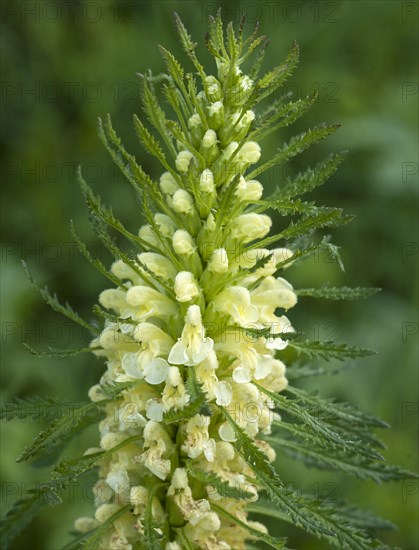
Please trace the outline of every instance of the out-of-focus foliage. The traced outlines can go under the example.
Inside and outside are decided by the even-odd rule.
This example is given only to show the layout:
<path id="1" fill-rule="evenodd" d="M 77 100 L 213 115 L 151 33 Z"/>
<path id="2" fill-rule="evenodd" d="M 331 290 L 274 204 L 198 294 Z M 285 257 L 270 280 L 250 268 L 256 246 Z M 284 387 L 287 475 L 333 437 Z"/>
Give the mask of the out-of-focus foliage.
<path id="1" fill-rule="evenodd" d="M 72 218 L 94 255 L 102 249 L 91 233 L 75 176 L 77 164 L 83 164 L 85 176 L 127 226 L 134 230 L 141 222 L 129 188 L 113 168 L 96 135 L 96 117 L 110 112 L 127 146 L 152 174 L 155 166 L 151 158 L 141 151 L 130 124 L 132 112 L 140 114 L 137 99 L 139 80 L 135 72 L 164 70 L 156 44 L 177 50 L 171 15 L 176 10 L 201 46 L 202 60 L 207 60 L 203 42 L 207 15 L 216 11 L 220 3 L 194 0 L 135 2 L 106 0 L 61 2 L 3 0 L 2 7 L 3 103 L 2 140 L 5 156 L 2 165 L 2 402 L 21 397 L 56 395 L 70 401 L 80 401 L 101 373 L 100 363 L 90 355 L 60 359 L 35 359 L 24 350 L 22 341 L 36 348 L 86 345 L 89 336 L 48 309 L 27 282 L 19 260 L 25 258 L 36 280 L 49 286 L 88 318 L 95 299 L 105 282 L 81 257 L 71 239 L 68 220 Z M 417 268 L 418 260 L 417 207 L 417 112 L 418 94 L 415 53 L 419 7 L 414 2 L 362 1 L 230 2 L 221 5 L 226 20 L 248 16 L 248 31 L 259 18 L 262 32 L 271 38 L 265 63 L 270 67 L 283 58 L 295 38 L 301 48 L 301 67 L 286 89 L 298 98 L 318 89 L 318 104 L 291 132 L 323 121 L 343 124 L 336 136 L 305 154 L 301 166 L 323 159 L 331 150 L 350 149 L 346 160 L 332 181 L 315 193 L 322 203 L 341 207 L 357 216 L 354 222 L 335 232 L 334 242 L 340 245 L 347 273 L 341 273 L 336 264 L 317 257 L 306 262 L 307 269 L 287 273 L 296 288 L 322 285 L 381 287 L 384 291 L 365 302 L 322 302 L 306 297 L 292 320 L 314 339 L 334 338 L 377 349 L 379 355 L 347 363 L 348 367 L 339 377 L 315 379 L 324 394 L 349 400 L 389 422 L 393 427 L 384 434 L 388 461 L 416 471 L 418 412 L 417 381 Z M 399 529 L 381 537 L 388 543 L 408 549 L 417 546 L 417 483 L 413 481 L 378 487 L 371 482 L 358 483 L 300 468 L 280 455 L 278 459 L 290 483 L 332 500 L 346 495 L 397 524 Z M 68 504 L 46 512 L 15 544 L 15 549 L 54 550 L 66 542 L 69 525 L 93 504 L 89 481 L 68 490 Z M 43 468 L 18 465 L 13 461 L 39 429 L 39 423 L 22 422 L 2 425 L 2 504 L 6 507 L 24 490 L 43 477 Z M 269 189 L 300 169 L 297 161 L 265 176 L 264 183 Z M 286 130 L 268 137 L 263 148 L 264 159 L 289 137 Z M 95 429 L 73 442 L 73 454 L 97 443 Z M 292 548 L 306 548 L 302 534 L 285 529 Z"/>

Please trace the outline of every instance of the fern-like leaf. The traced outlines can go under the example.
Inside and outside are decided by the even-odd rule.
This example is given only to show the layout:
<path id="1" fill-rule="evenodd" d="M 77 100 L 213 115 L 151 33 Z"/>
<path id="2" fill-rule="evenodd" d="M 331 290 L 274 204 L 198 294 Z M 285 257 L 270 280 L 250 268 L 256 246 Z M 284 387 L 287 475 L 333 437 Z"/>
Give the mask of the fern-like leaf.
<path id="1" fill-rule="evenodd" d="M 187 471 L 193 478 L 201 482 L 205 486 L 211 485 L 217 491 L 219 495 L 228 498 L 232 498 L 236 500 L 249 499 L 254 498 L 254 494 L 246 490 L 245 487 L 237 486 L 239 484 L 231 485 L 226 481 L 222 480 L 216 473 L 209 471 L 202 471 L 194 468 L 189 461 L 187 464 Z"/>
<path id="2" fill-rule="evenodd" d="M 312 358 L 322 358 L 327 361 L 331 359 L 337 359 L 342 361 L 349 358 L 358 358 L 373 355 L 377 352 L 368 348 L 362 348 L 354 346 L 350 346 L 344 343 L 340 343 L 333 341 L 310 341 L 290 340 L 289 345 L 296 350 L 299 354 L 302 353 Z"/>
<path id="3" fill-rule="evenodd" d="M 58 301 L 57 297 L 50 294 L 48 287 L 42 288 L 37 285 L 31 275 L 26 263 L 23 259 L 22 262 L 23 268 L 31 284 L 38 292 L 47 304 L 56 312 L 60 313 L 89 331 L 91 333 L 96 336 L 99 332 L 99 328 L 87 322 L 76 313 L 67 302 L 64 306 Z"/>
<path id="4" fill-rule="evenodd" d="M 48 428 L 39 433 L 31 445 L 18 457 L 17 462 L 25 461 L 34 457 L 40 453 L 49 451 L 54 447 L 89 425 L 94 421 L 98 421 L 98 416 L 100 413 L 100 409 L 96 403 L 84 403 L 76 404 L 71 407 L 49 425 Z M 91 414 L 94 413 L 93 420 Z"/>
<path id="5" fill-rule="evenodd" d="M 346 287 L 336 287 L 324 286 L 320 288 L 311 288 L 297 289 L 296 292 L 298 296 L 320 298 L 332 300 L 355 300 L 367 298 L 382 290 L 378 288 Z"/>
<path id="6" fill-rule="evenodd" d="M 337 124 L 329 126 L 325 125 L 318 126 L 294 137 L 266 162 L 255 169 L 247 175 L 247 179 L 251 179 L 255 178 L 267 170 L 292 158 L 311 146 L 317 143 L 336 131 L 340 125 Z"/>
<path id="7" fill-rule="evenodd" d="M 36 421 L 40 420 L 41 418 L 50 419 L 54 417 L 59 416 L 67 405 L 54 398 L 44 398 L 36 397 L 38 398 L 24 399 L 16 398 L 14 402 L 7 402 L 1 406 L 0 415 L 0 420 L 9 421 L 16 419 L 25 420 L 23 419 L 31 418 Z"/>

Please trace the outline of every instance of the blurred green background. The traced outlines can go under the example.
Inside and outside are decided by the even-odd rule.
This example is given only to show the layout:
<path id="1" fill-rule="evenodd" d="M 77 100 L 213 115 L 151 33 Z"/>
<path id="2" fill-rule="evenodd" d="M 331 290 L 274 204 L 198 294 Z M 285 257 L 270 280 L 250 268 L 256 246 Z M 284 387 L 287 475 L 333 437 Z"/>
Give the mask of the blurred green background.
<path id="1" fill-rule="evenodd" d="M 96 136 L 96 118 L 109 112 L 126 145 L 155 177 L 158 169 L 140 148 L 131 125 L 132 112 L 139 113 L 137 72 L 164 70 L 156 46 L 161 43 L 181 57 L 171 17 L 176 10 L 200 45 L 201 59 L 208 60 L 203 43 L 207 17 L 221 5 L 225 19 L 237 21 L 245 14 L 248 32 L 259 18 L 261 31 L 272 39 L 264 65 L 266 69 L 282 61 L 295 38 L 301 49 L 301 66 L 284 90 L 302 98 L 316 88 L 320 97 L 312 112 L 290 130 L 270 137 L 263 147 L 266 156 L 293 133 L 323 121 L 343 124 L 337 134 L 265 179 L 266 188 L 333 151 L 349 149 L 347 160 L 329 184 L 312 195 L 321 203 L 339 206 L 356 215 L 355 221 L 334 233 L 334 242 L 340 246 L 347 273 L 323 258 L 316 258 L 286 273 L 295 286 L 317 286 L 325 283 L 382 287 L 383 291 L 366 302 L 346 303 L 303 299 L 290 318 L 313 338 L 344 340 L 379 350 L 376 356 L 348 364 L 341 376 L 315 379 L 311 384 L 326 394 L 351 401 L 389 422 L 393 427 L 384 434 L 388 461 L 416 471 L 418 418 L 417 373 L 417 307 L 418 225 L 417 216 L 417 147 L 418 94 L 417 75 L 418 3 L 389 1 L 234 1 L 229 3 L 190 1 L 2 1 L 2 143 L 4 154 L 2 165 L 2 403 L 16 396 L 51 395 L 67 400 L 84 400 L 87 390 L 103 372 L 98 360 L 84 355 L 62 359 L 36 359 L 23 350 L 22 341 L 38 348 L 87 345 L 87 336 L 50 310 L 28 284 L 19 262 L 25 257 L 36 280 L 47 285 L 88 319 L 97 294 L 108 285 L 77 253 L 69 232 L 70 217 L 93 253 L 102 251 L 88 224 L 86 211 L 75 179 L 75 166 L 83 164 L 85 177 L 132 231 L 140 225 L 139 209 L 128 186 L 112 166 Z M 310 492 L 335 498 L 348 497 L 396 523 L 400 529 L 383 535 L 385 542 L 409 550 L 418 548 L 417 517 L 418 485 L 414 482 L 377 486 L 297 468 L 292 461 L 278 457 L 284 478 Z M 56 550 L 67 540 L 73 519 L 93 509 L 88 485 L 79 485 L 67 493 L 69 503 L 44 512 L 16 542 L 13 549 Z M 2 425 L 2 506 L 6 509 L 21 491 L 49 475 L 45 467 L 15 464 L 15 458 L 43 424 L 16 422 Z M 94 427 L 72 442 L 69 452 L 74 456 L 97 443 Z M 324 545 L 287 529 L 291 547 L 323 550 Z M 284 533 L 276 524 L 273 531 Z M 112 260 L 104 253 L 106 264 Z"/>

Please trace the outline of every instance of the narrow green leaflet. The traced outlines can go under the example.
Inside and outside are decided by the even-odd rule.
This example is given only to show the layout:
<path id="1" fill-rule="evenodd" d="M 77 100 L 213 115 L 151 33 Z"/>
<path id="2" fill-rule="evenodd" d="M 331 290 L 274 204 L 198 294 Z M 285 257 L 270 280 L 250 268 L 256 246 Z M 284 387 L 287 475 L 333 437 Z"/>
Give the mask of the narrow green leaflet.
<path id="1" fill-rule="evenodd" d="M 303 99 L 288 102 L 281 105 L 275 105 L 275 108 L 269 109 L 265 116 L 262 115 L 258 127 L 250 134 L 248 139 L 259 141 L 281 128 L 286 127 L 292 124 L 307 112 L 317 98 L 317 94 L 313 94 L 313 95 Z"/>
<path id="2" fill-rule="evenodd" d="M 337 359 L 342 361 L 349 358 L 355 358 L 364 357 L 375 354 L 376 352 L 368 348 L 362 348 L 354 346 L 350 346 L 344 343 L 340 343 L 333 341 L 310 341 L 290 340 L 289 344 L 292 348 L 296 349 L 299 354 L 302 353 L 313 358 L 322 358 L 327 361 L 331 359 Z"/>
<path id="3" fill-rule="evenodd" d="M 23 346 L 33 355 L 39 357 L 44 357 L 48 358 L 55 357 L 63 358 L 80 354 L 81 353 L 91 353 L 95 348 L 90 347 L 75 349 L 56 349 L 48 347 L 48 351 L 38 351 L 34 349 L 26 343 L 23 343 Z"/>
<path id="4" fill-rule="evenodd" d="M 287 199 L 292 199 L 300 196 L 324 184 L 336 171 L 344 159 L 345 151 L 340 153 L 330 155 L 327 160 L 318 163 L 312 168 L 308 168 L 303 172 L 301 172 L 293 179 L 288 178 L 283 185 L 277 187 L 274 193 L 266 200 Z"/>
<path id="5" fill-rule="evenodd" d="M 382 290 L 378 288 L 346 287 L 336 287 L 324 286 L 320 288 L 309 288 L 295 289 L 298 296 L 318 298 L 333 300 L 355 300 L 367 298 Z"/>
<path id="6" fill-rule="evenodd" d="M 293 386 L 288 386 L 286 391 L 296 397 L 300 402 L 317 410 L 317 415 L 320 416 L 320 412 L 324 413 L 323 416 L 329 423 L 333 421 L 339 421 L 347 423 L 353 426 L 366 426 L 372 428 L 387 428 L 390 426 L 385 422 L 367 413 L 359 411 L 356 407 L 345 402 L 337 403 L 330 399 L 323 398 L 315 394 L 311 394 L 304 390 Z"/>
<path id="7" fill-rule="evenodd" d="M 90 531 L 78 534 L 64 546 L 59 550 L 79 550 L 80 548 L 80 543 L 84 541 L 87 537 L 91 536 L 94 532 L 94 529 L 90 530 Z"/>
<path id="8" fill-rule="evenodd" d="M 336 124 L 331 126 L 322 125 L 309 130 L 294 137 L 275 154 L 273 155 L 271 159 L 250 172 L 246 177 L 248 179 L 253 179 L 261 174 L 277 165 L 286 161 L 300 153 L 312 145 L 320 141 L 336 131 L 340 125 Z"/>
<path id="9" fill-rule="evenodd" d="M 156 492 L 162 485 L 158 484 L 152 487 L 148 492 L 147 505 L 145 509 L 143 521 L 144 529 L 144 542 L 146 546 L 147 550 L 163 550 L 163 546 L 161 540 L 161 530 L 154 520 L 152 512 L 153 508 L 153 499 Z"/>
<path id="10" fill-rule="evenodd" d="M 263 452 L 259 449 L 254 441 L 238 426 L 227 412 L 223 409 L 223 413 L 236 435 L 235 447 L 243 456 L 253 471 L 257 479 L 266 492 L 270 500 L 279 506 L 292 520 L 296 526 L 300 526 L 308 532 L 320 536 L 333 535 L 332 531 L 323 525 L 322 521 L 315 517 L 304 509 L 300 502 L 293 497 L 290 491 L 286 490 L 278 475 L 267 459 Z"/>
<path id="11" fill-rule="evenodd" d="M 299 60 L 299 49 L 298 44 L 294 42 L 293 46 L 284 62 L 274 69 L 268 72 L 257 81 L 255 88 L 246 106 L 246 109 L 250 108 L 258 102 L 271 95 L 280 87 L 284 84 L 286 80 L 290 77 L 297 65 Z"/>
<path id="12" fill-rule="evenodd" d="M 37 397 L 29 399 L 24 399 L 16 398 L 14 402 L 8 402 L 2 405 L 0 411 L 0 420 L 9 421 L 16 419 L 23 420 L 27 418 L 31 418 L 36 421 L 40 419 L 50 419 L 55 417 L 61 415 L 63 410 L 69 405 L 54 398 L 48 397 L 45 398 Z"/>
<path id="13" fill-rule="evenodd" d="M 206 398 L 205 394 L 200 394 L 199 396 L 191 400 L 191 402 L 185 407 L 181 409 L 176 410 L 172 410 L 165 413 L 163 417 L 166 424 L 172 424 L 178 422 L 182 420 L 186 420 L 202 412 L 204 408 L 206 402 Z"/>
<path id="14" fill-rule="evenodd" d="M 97 258 L 93 258 L 88 249 L 85 243 L 81 241 L 75 229 L 73 222 L 71 220 L 70 225 L 70 230 L 73 237 L 80 252 L 87 261 L 100 273 L 118 287 L 122 288 L 126 288 L 126 286 L 123 282 L 104 266 L 102 262 Z"/>
<path id="15" fill-rule="evenodd" d="M 56 479 L 60 480 L 62 479 L 71 481 L 77 479 L 78 477 L 96 466 L 99 461 L 110 456 L 115 452 L 132 443 L 138 442 L 141 438 L 137 435 L 130 437 L 108 450 L 83 455 L 79 457 L 68 459 L 63 459 L 54 469 L 54 474 Z"/>
<path id="16" fill-rule="evenodd" d="M 174 158 L 176 157 L 176 151 L 171 138 L 166 128 L 166 116 L 163 110 L 160 106 L 156 96 L 146 76 L 143 76 L 142 88 L 143 94 L 143 106 L 149 120 L 159 133 L 165 142 L 167 147 Z"/>
<path id="17" fill-rule="evenodd" d="M 42 507 L 52 504 L 53 500 L 51 492 L 49 487 L 36 487 L 25 492 L 24 496 L 18 499 L 2 518 L 0 522 L 0 530 L 2 546 L 2 550 L 7 550 L 12 542 L 16 537 L 22 531 L 30 524 L 33 519 L 39 512 Z"/>
<path id="18" fill-rule="evenodd" d="M 99 331 L 98 327 L 91 324 L 82 319 L 72 308 L 67 302 L 64 306 L 60 303 L 55 295 L 53 296 L 49 293 L 48 287 L 42 288 L 37 285 L 33 279 L 24 260 L 22 260 L 23 268 L 32 286 L 36 289 L 47 304 L 55 311 L 62 314 L 79 325 L 86 329 L 94 335 L 98 335 Z"/>
<path id="19" fill-rule="evenodd" d="M 226 481 L 222 480 L 216 473 L 209 471 L 202 471 L 193 467 L 189 461 L 186 466 L 189 474 L 195 479 L 201 482 L 206 486 L 210 485 L 215 488 L 219 495 L 229 498 L 233 498 L 237 500 L 250 499 L 254 497 L 254 493 L 247 491 L 245 484 L 243 487 L 237 484 L 231 485 Z"/>
<path id="20" fill-rule="evenodd" d="M 309 409 L 302 406 L 295 400 L 288 399 L 282 395 L 274 393 L 253 381 L 253 383 L 258 389 L 265 394 L 282 410 L 296 420 L 307 426 L 319 439 L 327 439 L 329 445 L 346 452 L 351 452 L 371 459 L 382 459 L 381 455 L 377 452 L 367 447 L 364 442 L 351 439 L 346 439 L 341 435 L 336 427 L 328 425 L 326 421 L 319 415 L 317 409 Z"/>
<path id="21" fill-rule="evenodd" d="M 303 214 L 307 214 L 316 213 L 317 208 L 315 206 L 313 202 L 304 202 L 299 199 L 294 201 L 286 199 L 280 199 L 273 201 L 258 201 L 259 206 L 254 210 L 259 213 L 264 211 L 268 209 L 272 209 L 278 212 L 283 215 L 292 215 L 298 213 Z"/>
<path id="22" fill-rule="evenodd" d="M 353 218 L 348 215 L 343 215 L 343 211 L 338 208 L 326 208 L 322 207 L 315 210 L 313 214 L 303 216 L 296 222 L 291 222 L 289 226 L 278 234 L 261 240 L 254 244 L 249 246 L 248 249 L 259 248 L 274 244 L 281 240 L 289 240 L 304 236 L 309 235 L 315 230 L 326 227 L 336 227 L 347 223 Z"/>
<path id="23" fill-rule="evenodd" d="M 34 457 L 41 452 L 48 452 L 54 447 L 89 425 L 93 422 L 97 422 L 101 415 L 101 410 L 97 403 L 81 403 L 71 407 L 49 425 L 48 428 L 39 433 L 39 434 L 28 448 L 23 451 L 16 461 L 20 462 L 25 461 Z"/>
<path id="24" fill-rule="evenodd" d="M 293 458 L 297 458 L 310 466 L 314 466 L 321 469 L 328 469 L 357 477 L 364 480 L 370 479 L 378 483 L 407 479 L 411 479 L 415 477 L 412 473 L 394 466 L 389 466 L 375 462 L 357 459 L 346 453 L 336 451 L 331 453 L 312 444 L 306 445 L 285 438 L 275 437 L 267 437 L 266 440 L 276 445 Z"/>

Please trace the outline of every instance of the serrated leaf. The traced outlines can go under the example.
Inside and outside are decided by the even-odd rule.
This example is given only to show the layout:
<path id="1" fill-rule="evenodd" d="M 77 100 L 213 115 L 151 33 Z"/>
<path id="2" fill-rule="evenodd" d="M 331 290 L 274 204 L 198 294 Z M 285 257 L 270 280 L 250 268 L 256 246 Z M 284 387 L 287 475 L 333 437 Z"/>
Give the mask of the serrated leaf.
<path id="1" fill-rule="evenodd" d="M 131 242 L 146 249 L 150 248 L 154 249 L 154 246 L 127 230 L 119 220 L 113 214 L 112 210 L 103 206 L 99 197 L 95 195 L 90 187 L 79 172 L 78 175 L 78 180 L 87 204 L 87 206 L 91 215 L 101 220 L 105 224 L 116 230 Z M 117 277 L 115 277 L 115 281 L 119 287 L 121 283 Z M 76 239 L 77 241 L 77 236 L 75 234 Z M 158 253 L 159 250 L 155 249 Z"/>
<path id="2" fill-rule="evenodd" d="M 317 208 L 313 202 L 303 202 L 299 199 L 295 200 L 283 199 L 279 199 L 274 201 L 266 201 L 262 200 L 258 201 L 258 205 L 255 211 L 262 212 L 268 209 L 272 209 L 278 212 L 283 215 L 292 215 L 297 213 L 304 214 L 316 213 Z"/>
<path id="3" fill-rule="evenodd" d="M 114 162 L 133 187 L 135 191 L 141 195 L 145 192 L 154 202 L 162 212 L 173 218 L 173 211 L 169 208 L 165 202 L 156 182 L 151 179 L 137 163 L 135 157 L 127 152 L 118 136 L 112 126 L 110 115 L 104 124 L 100 118 L 98 120 L 98 135 Z"/>
<path id="4" fill-rule="evenodd" d="M 192 39 L 182 21 L 177 13 L 174 13 L 173 18 L 184 50 L 188 56 L 192 61 L 200 76 L 202 80 L 203 84 L 205 84 L 205 73 L 203 67 L 199 62 L 196 56 L 194 51 L 197 45 Z"/>
<path id="5" fill-rule="evenodd" d="M 301 217 L 297 222 L 291 222 L 287 228 L 276 235 L 260 240 L 249 246 L 249 249 L 265 247 L 274 244 L 281 240 L 289 240 L 304 236 L 309 235 L 314 231 L 326 227 L 336 227 L 348 223 L 353 217 L 344 215 L 341 209 L 337 208 L 323 208 L 317 208 L 313 214 Z"/>
<path id="6" fill-rule="evenodd" d="M 52 417 L 51 413 L 54 413 L 54 417 L 59 416 L 66 406 L 66 403 L 61 402 L 57 399 L 48 397 L 44 398 L 38 397 L 28 399 L 24 399 L 16 398 L 14 402 L 9 402 L 2 404 L 0 412 L 0 420 L 9 421 L 13 419 L 18 419 L 22 420 L 27 418 L 31 418 L 36 421 L 42 418 L 49 419 Z"/>
<path id="7" fill-rule="evenodd" d="M 47 429 L 41 431 L 30 446 L 18 457 L 17 462 L 22 462 L 34 457 L 41 452 L 46 452 L 58 444 L 69 438 L 93 422 L 98 422 L 98 415 L 101 411 L 99 406 L 95 403 L 84 403 L 80 404 L 76 404 L 63 413 L 60 417 L 51 422 Z M 93 411 L 96 416 L 93 420 L 89 416 Z"/>
<path id="8" fill-rule="evenodd" d="M 190 462 L 187 462 L 186 469 L 191 476 L 205 485 L 205 486 L 210 485 L 215 488 L 220 496 L 237 500 L 248 499 L 254 498 L 254 493 L 246 491 L 244 487 L 238 486 L 238 484 L 231 485 L 226 481 L 222 480 L 215 472 L 198 470 L 198 469 L 192 467 Z"/>
<path id="9" fill-rule="evenodd" d="M 314 513 L 320 514 L 322 519 L 336 535 L 322 537 L 332 545 L 340 549 L 351 550 L 370 550 L 375 547 L 366 533 L 359 529 L 357 525 L 353 524 L 346 518 L 339 514 L 335 507 L 321 506 L 304 495 L 302 495 L 301 499 L 307 507 L 312 508 Z M 292 520 L 280 511 L 267 503 L 261 504 L 250 504 L 249 511 L 293 524 Z"/>
<path id="10" fill-rule="evenodd" d="M 83 353 L 91 353 L 97 348 L 90 347 L 74 349 L 57 349 L 48 347 L 48 351 L 40 351 L 36 350 L 30 346 L 26 342 L 22 344 L 28 352 L 37 357 L 44 358 L 49 358 L 56 357 L 63 358 L 77 355 Z"/>
<path id="11" fill-rule="evenodd" d="M 340 125 L 337 124 L 333 125 L 321 125 L 300 134 L 294 137 L 266 162 L 253 170 L 253 171 L 246 175 L 246 179 L 253 179 L 255 178 L 267 170 L 292 158 L 311 146 L 326 138 L 327 137 L 338 129 Z"/>
<path id="12" fill-rule="evenodd" d="M 340 343 L 333 341 L 301 341 L 293 340 L 288 344 L 299 353 L 303 353 L 313 358 L 322 358 L 328 361 L 331 359 L 337 359 L 342 361 L 348 358 L 357 358 L 369 356 L 375 354 L 376 352 L 368 348 L 362 348 L 355 346 L 351 346 L 344 343 Z"/>
<path id="13" fill-rule="evenodd" d="M 278 447 L 292 457 L 303 461 L 308 465 L 323 469 L 327 469 L 354 476 L 364 480 L 371 479 L 377 483 L 407 479 L 415 477 L 411 473 L 394 466 L 388 466 L 384 464 L 376 462 L 361 460 L 344 453 L 337 451 L 332 453 L 311 444 L 306 445 L 284 438 L 274 438 L 268 437 L 267 441 L 271 443 L 276 443 Z"/>
<path id="14" fill-rule="evenodd" d="M 2 550 L 7 550 L 12 542 L 31 522 L 38 513 L 42 507 L 51 504 L 51 500 L 48 488 L 44 488 L 36 487 L 36 488 L 28 490 L 24 496 L 16 501 L 10 509 L 5 513 L 0 522 L 0 530 L 2 546 Z"/>
<path id="15" fill-rule="evenodd" d="M 71 320 L 83 327 L 96 336 L 99 332 L 99 328 L 83 320 L 72 308 L 67 302 L 64 306 L 58 301 L 57 297 L 50 294 L 48 287 L 44 287 L 43 289 L 36 284 L 29 271 L 26 263 L 23 259 L 22 262 L 23 268 L 31 284 L 38 292 L 47 304 L 55 311 L 62 314 Z"/>
<path id="16" fill-rule="evenodd" d="M 316 518 L 311 512 L 307 512 L 294 496 L 284 486 L 277 473 L 267 459 L 263 452 L 257 447 L 255 443 L 246 432 L 237 425 L 229 414 L 223 408 L 222 411 L 233 430 L 237 438 L 234 444 L 238 451 L 242 454 L 246 461 L 252 469 L 257 479 L 267 494 L 270 500 L 282 509 L 291 518 L 295 525 L 301 527 L 310 533 L 322 536 L 334 536 L 333 531 L 323 525 L 323 521 Z"/>
<path id="17" fill-rule="evenodd" d="M 304 172 L 300 172 L 294 179 L 287 178 L 284 185 L 278 187 L 274 192 L 267 200 L 286 199 L 292 199 L 300 196 L 320 186 L 334 174 L 342 162 L 345 156 L 345 151 L 340 153 L 330 155 L 328 159 L 317 164 L 313 168 L 309 167 Z"/>
<path id="18" fill-rule="evenodd" d="M 171 167 L 168 164 L 166 158 L 162 149 L 158 141 L 148 130 L 135 114 L 133 116 L 134 126 L 138 137 L 140 141 L 149 154 L 153 156 L 164 166 L 169 170 L 173 171 Z"/>
<path id="19" fill-rule="evenodd" d="M 251 132 L 248 138 L 249 140 L 260 141 L 277 130 L 291 125 L 308 111 L 313 104 L 317 97 L 317 93 L 310 96 L 296 101 L 285 102 L 281 101 L 281 106 L 277 105 L 259 118 L 257 126 L 255 130 Z"/>
<path id="20" fill-rule="evenodd" d="M 70 230 L 73 237 L 76 242 L 78 249 L 83 256 L 95 269 L 109 280 L 118 287 L 123 288 L 127 288 L 124 282 L 114 275 L 111 271 L 107 270 L 101 261 L 97 258 L 93 258 L 88 249 L 85 243 L 82 242 L 77 233 L 74 226 L 73 222 L 71 220 L 70 225 Z"/>
<path id="21" fill-rule="evenodd" d="M 172 78 L 172 85 L 165 88 L 166 97 L 178 115 L 179 119 L 184 123 L 184 117 L 189 118 L 193 113 L 193 106 L 184 82 L 184 71 L 181 65 L 171 52 L 170 52 L 160 45 L 159 49 L 166 63 L 166 65 Z M 179 107 L 183 110 L 183 116 L 178 109 Z M 175 96 L 179 94 L 178 98 Z"/>
<path id="22" fill-rule="evenodd" d="M 171 424 L 186 420 L 191 418 L 197 414 L 202 413 L 204 407 L 206 402 L 206 398 L 205 394 L 201 394 L 201 395 L 194 399 L 185 407 L 181 409 L 177 410 L 172 409 L 164 414 L 163 419 L 165 424 Z"/>
<path id="23" fill-rule="evenodd" d="M 281 87 L 293 72 L 299 61 L 299 49 L 298 45 L 295 41 L 287 57 L 284 62 L 264 75 L 257 81 L 250 98 L 246 105 L 246 109 L 250 108 L 258 102 L 271 95 L 279 88 Z"/>
<path id="24" fill-rule="evenodd" d="M 382 290 L 378 288 L 348 287 L 331 287 L 326 285 L 320 288 L 308 288 L 296 289 L 295 291 L 298 296 L 320 298 L 332 300 L 355 300 L 367 298 Z"/>
<path id="25" fill-rule="evenodd" d="M 163 550 L 162 537 L 158 531 L 159 527 L 154 520 L 152 512 L 153 508 L 153 500 L 155 493 L 163 484 L 158 484 L 149 489 L 148 494 L 147 501 L 147 505 L 145 509 L 143 520 L 144 532 L 144 536 L 143 538 L 146 545 L 147 550 Z"/>
<path id="26" fill-rule="evenodd" d="M 110 449 L 80 456 L 75 458 L 63 459 L 54 469 L 54 473 L 58 479 L 66 479 L 73 480 L 89 470 L 97 464 L 97 462 L 104 458 L 111 456 L 115 452 L 130 444 L 141 440 L 140 436 L 136 435 L 128 438 Z"/>
<path id="27" fill-rule="evenodd" d="M 315 436 L 321 440 L 327 441 L 327 444 L 343 451 L 355 453 L 365 457 L 378 459 L 382 458 L 380 454 L 366 446 L 364 442 L 350 439 L 349 441 L 340 435 L 338 429 L 333 426 L 329 426 L 318 413 L 318 411 L 309 409 L 302 406 L 295 400 L 291 400 L 279 394 L 274 393 L 254 381 L 253 383 L 260 391 L 266 395 L 276 404 L 279 409 L 304 425 Z"/>
<path id="28" fill-rule="evenodd" d="M 302 403 L 317 411 L 316 413 L 319 418 L 321 411 L 328 422 L 343 422 L 353 426 L 362 427 L 367 426 L 373 428 L 389 428 L 388 424 L 382 420 L 376 418 L 368 413 L 362 412 L 354 406 L 344 402 L 337 403 L 330 399 L 323 398 L 315 394 L 309 393 L 302 389 L 288 386 L 287 391 L 296 397 Z"/>
<path id="29" fill-rule="evenodd" d="M 122 382 L 117 382 L 111 381 L 113 382 L 105 382 L 100 385 L 101 389 L 106 397 L 112 400 L 120 396 L 120 394 L 124 391 L 133 389 L 138 383 L 138 381 Z"/>
<path id="30" fill-rule="evenodd" d="M 153 89 L 152 88 L 149 83 L 147 77 L 143 76 L 142 94 L 144 110 L 147 115 L 150 122 L 152 123 L 154 127 L 159 133 L 165 142 L 167 147 L 175 159 L 176 156 L 176 150 L 172 142 L 171 137 L 167 131 L 166 126 L 166 116 L 158 101 Z"/>
<path id="31" fill-rule="evenodd" d="M 396 526 L 391 522 L 377 516 L 372 512 L 370 510 L 360 509 L 352 505 L 349 505 L 343 502 L 337 502 L 336 505 L 338 514 L 345 518 L 349 519 L 351 523 L 362 529 L 379 530 L 397 530 Z"/>

